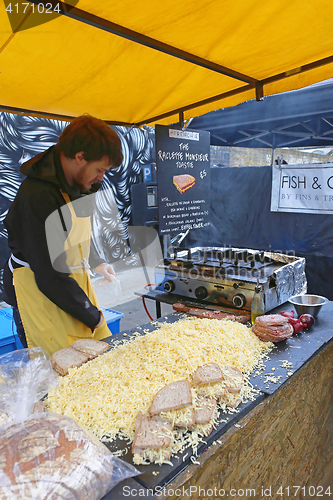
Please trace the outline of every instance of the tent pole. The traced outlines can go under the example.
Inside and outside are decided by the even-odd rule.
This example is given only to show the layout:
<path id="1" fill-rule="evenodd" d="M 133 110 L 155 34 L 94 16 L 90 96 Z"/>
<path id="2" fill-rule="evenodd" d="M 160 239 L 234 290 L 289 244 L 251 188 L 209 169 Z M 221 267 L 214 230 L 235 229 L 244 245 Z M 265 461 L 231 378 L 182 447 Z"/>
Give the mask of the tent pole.
<path id="1" fill-rule="evenodd" d="M 275 148 L 271 148 L 271 166 L 275 165 L 274 164 L 274 158 Z"/>
<path id="2" fill-rule="evenodd" d="M 179 113 L 179 127 L 182 128 L 183 128 L 184 122 L 184 112 L 181 110 Z"/>

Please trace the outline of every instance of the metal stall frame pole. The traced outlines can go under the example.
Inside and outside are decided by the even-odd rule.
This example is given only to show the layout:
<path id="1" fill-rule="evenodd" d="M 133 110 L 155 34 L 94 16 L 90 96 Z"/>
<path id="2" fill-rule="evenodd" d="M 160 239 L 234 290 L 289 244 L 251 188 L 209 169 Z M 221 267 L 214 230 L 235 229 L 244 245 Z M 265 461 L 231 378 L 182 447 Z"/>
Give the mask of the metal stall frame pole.
<path id="1" fill-rule="evenodd" d="M 170 235 L 168 234 L 163 236 L 163 256 L 164 258 L 168 258 L 169 256 L 169 248 L 171 244 L 170 237 Z"/>

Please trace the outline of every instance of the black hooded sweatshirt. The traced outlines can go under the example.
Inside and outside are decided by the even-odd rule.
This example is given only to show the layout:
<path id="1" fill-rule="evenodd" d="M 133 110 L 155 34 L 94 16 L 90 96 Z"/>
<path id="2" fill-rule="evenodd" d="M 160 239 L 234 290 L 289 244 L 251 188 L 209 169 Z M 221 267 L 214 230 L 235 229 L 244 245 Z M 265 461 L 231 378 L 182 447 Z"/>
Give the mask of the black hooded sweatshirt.
<path id="1" fill-rule="evenodd" d="M 39 289 L 43 294 L 60 308 L 92 329 L 97 325 L 100 319 L 100 312 L 90 301 L 87 296 L 74 279 L 70 277 L 70 271 L 65 263 L 65 253 L 62 257 L 63 261 L 62 268 L 64 272 L 56 271 L 52 265 L 48 249 L 45 228 L 45 222 L 49 215 L 63 207 L 61 220 L 64 231 L 63 236 L 63 242 L 71 228 L 71 216 L 61 192 L 67 193 L 71 201 L 76 200 L 85 196 L 88 202 L 92 197 L 86 197 L 99 189 L 100 184 L 94 184 L 88 193 L 82 194 L 67 183 L 61 164 L 59 154 L 54 145 L 46 151 L 29 160 L 21 166 L 21 172 L 27 176 L 22 183 L 11 206 L 4 222 L 6 228 L 8 232 L 8 244 L 14 256 L 23 261 L 28 263 L 35 276 L 36 283 Z M 7 263 L 5 267 L 3 281 L 5 293 L 5 301 L 13 307 L 17 307 L 12 275 Z M 77 217 L 86 217 L 92 215 L 92 203 L 86 203 L 72 204 Z M 98 256 L 95 250 L 91 245 L 90 263 L 93 268 L 103 262 Z M 20 267 L 12 261 L 13 268 Z M 78 213 L 79 209 L 84 213 Z"/>

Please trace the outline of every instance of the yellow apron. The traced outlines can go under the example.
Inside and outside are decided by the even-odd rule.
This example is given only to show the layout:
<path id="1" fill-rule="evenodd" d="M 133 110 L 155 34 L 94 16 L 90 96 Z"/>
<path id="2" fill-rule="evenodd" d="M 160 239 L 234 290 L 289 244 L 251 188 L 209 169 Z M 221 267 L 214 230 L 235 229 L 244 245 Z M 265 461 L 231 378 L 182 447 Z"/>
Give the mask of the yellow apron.
<path id="1" fill-rule="evenodd" d="M 95 329 L 93 333 L 90 328 L 61 309 L 46 297 L 37 286 L 34 275 L 30 267 L 21 267 L 13 270 L 14 284 L 18 307 L 26 335 L 28 347 L 40 346 L 50 355 L 60 349 L 71 346 L 74 340 L 85 338 L 100 340 L 111 335 L 105 320 L 99 328 Z M 64 198 L 71 213 L 72 221 L 72 226 L 65 243 L 66 263 L 71 270 L 70 277 L 74 279 L 87 295 L 92 304 L 99 308 L 98 301 L 89 276 L 89 266 L 87 265 L 90 249 L 91 222 L 90 217 L 80 218 L 76 216 L 74 209 L 67 194 L 62 193 Z"/>

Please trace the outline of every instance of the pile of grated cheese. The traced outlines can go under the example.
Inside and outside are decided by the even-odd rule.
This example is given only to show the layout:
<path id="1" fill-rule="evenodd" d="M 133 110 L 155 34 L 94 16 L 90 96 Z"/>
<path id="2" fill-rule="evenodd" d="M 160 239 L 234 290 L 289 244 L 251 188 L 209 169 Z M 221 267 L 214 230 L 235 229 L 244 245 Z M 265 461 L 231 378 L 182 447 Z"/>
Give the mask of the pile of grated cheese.
<path id="1" fill-rule="evenodd" d="M 54 412 L 70 416 L 95 434 L 99 439 L 112 441 L 116 438 L 133 440 L 136 419 L 139 411 L 143 413 L 147 412 L 156 393 L 167 384 L 186 378 L 191 382 L 193 373 L 199 366 L 209 362 L 217 362 L 220 366 L 229 365 L 237 367 L 245 376 L 245 389 L 243 397 L 250 398 L 256 392 L 248 381 L 248 375 L 257 367 L 272 348 L 273 344 L 261 341 L 253 334 L 252 330 L 241 324 L 227 320 L 221 320 L 198 318 L 191 318 L 173 323 L 161 323 L 159 328 L 142 336 L 138 333 L 131 339 L 125 341 L 112 350 L 90 361 L 78 368 L 71 368 L 68 375 L 60 379 L 58 386 L 51 390 L 46 401 L 47 408 Z"/>

